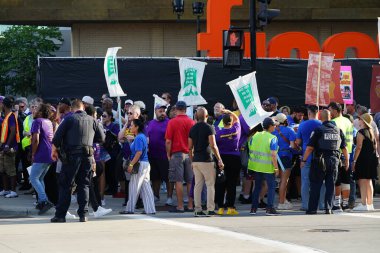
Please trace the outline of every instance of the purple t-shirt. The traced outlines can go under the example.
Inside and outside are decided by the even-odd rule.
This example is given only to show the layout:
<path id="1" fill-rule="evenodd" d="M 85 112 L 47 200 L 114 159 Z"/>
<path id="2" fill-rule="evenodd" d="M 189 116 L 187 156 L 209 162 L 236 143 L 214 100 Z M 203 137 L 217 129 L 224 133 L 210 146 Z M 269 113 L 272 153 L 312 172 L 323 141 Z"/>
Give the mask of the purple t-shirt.
<path id="1" fill-rule="evenodd" d="M 108 126 L 104 125 L 104 129 L 111 131 L 111 132 L 117 136 L 120 130 L 119 124 L 114 123 L 110 123 Z"/>
<path id="2" fill-rule="evenodd" d="M 53 126 L 51 121 L 47 119 L 43 118 L 38 118 L 33 121 L 31 130 L 31 134 L 38 133 L 39 135 L 39 142 L 37 150 L 34 156 L 34 162 L 37 163 L 52 163 L 51 154 L 52 148 L 53 130 Z"/>
<path id="3" fill-rule="evenodd" d="M 167 127 L 169 120 L 167 117 L 164 121 L 153 120 L 149 122 L 149 123 L 146 129 L 147 136 L 149 139 L 149 156 L 152 158 L 157 159 L 161 159 L 166 160 L 167 158 L 165 146 L 165 135 Z"/>
<path id="4" fill-rule="evenodd" d="M 245 144 L 248 138 L 248 135 L 250 131 L 250 128 L 244 119 L 242 115 L 240 115 L 239 118 L 241 126 L 241 133 L 239 141 L 239 150 Z"/>
<path id="5" fill-rule="evenodd" d="M 220 154 L 233 155 L 240 155 L 239 146 L 239 141 L 241 133 L 241 129 L 240 125 L 237 121 L 236 123 L 234 123 L 232 127 L 228 129 L 226 128 L 216 128 L 216 141 Z"/>

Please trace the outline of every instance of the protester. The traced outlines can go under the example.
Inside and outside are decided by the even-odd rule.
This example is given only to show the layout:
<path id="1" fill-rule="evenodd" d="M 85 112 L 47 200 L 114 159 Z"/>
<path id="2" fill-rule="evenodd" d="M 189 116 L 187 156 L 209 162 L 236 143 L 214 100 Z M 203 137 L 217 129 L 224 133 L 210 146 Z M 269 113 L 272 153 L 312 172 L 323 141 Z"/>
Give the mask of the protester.
<path id="1" fill-rule="evenodd" d="M 278 138 L 270 133 L 274 131 L 276 122 L 271 118 L 265 118 L 262 124 L 264 131 L 256 133 L 249 141 L 249 153 L 248 170 L 254 171 L 255 183 L 252 200 L 252 205 L 250 213 L 252 215 L 256 215 L 259 202 L 259 196 L 261 189 L 263 180 L 265 179 L 268 185 L 268 199 L 266 211 L 266 215 L 271 216 L 279 214 L 274 207 L 275 187 L 275 176 L 278 176 L 279 172 L 277 161 Z"/>
<path id="2" fill-rule="evenodd" d="M 241 167 L 239 144 L 241 132 L 240 122 L 238 117 L 235 114 L 228 110 L 224 109 L 222 112 L 224 115 L 222 120 L 223 124 L 223 129 L 218 128 L 216 131 L 216 141 L 224 166 L 225 181 L 216 184 L 216 201 L 218 205 L 218 215 L 223 215 L 226 207 L 227 209 L 227 215 L 235 215 L 239 214 L 236 210 L 235 204 L 236 194 L 236 185 L 238 181 Z"/>
<path id="3" fill-rule="evenodd" d="M 53 125 L 49 118 L 50 114 L 50 106 L 44 104 L 40 104 L 37 109 L 34 113 L 34 118 L 33 123 L 31 128 L 32 140 L 32 162 L 33 162 L 31 170 L 30 179 L 31 183 L 36 191 L 38 195 L 38 200 L 37 209 L 39 209 L 39 215 L 43 214 L 53 207 L 53 205 L 48 199 L 45 190 L 44 178 L 48 171 L 52 162 L 51 154 L 52 150 L 52 141 L 54 132 Z"/>
<path id="4" fill-rule="evenodd" d="M 2 122 L 1 128 L 0 143 L 0 173 L 2 176 L 3 187 L 4 189 L 0 192 L 0 196 L 4 196 L 7 198 L 11 198 L 18 197 L 16 191 L 17 177 L 15 163 L 15 153 L 18 148 L 18 144 L 20 141 L 20 134 L 16 114 L 12 110 L 13 105 L 14 101 L 13 97 L 5 97 L 2 102 L 3 106 L 4 118 Z M 10 186 L 8 185 L 10 180 Z"/>
<path id="5" fill-rule="evenodd" d="M 83 103 L 79 100 L 74 100 L 71 106 L 74 112 L 72 116 L 66 118 L 59 126 L 53 139 L 52 154 L 53 160 L 57 160 L 59 151 L 62 161 L 62 154 L 67 157 L 63 162 L 62 169 L 60 173 L 59 184 L 59 199 L 56 208 L 55 216 L 51 220 L 51 222 L 66 222 L 65 217 L 70 204 L 70 197 L 72 182 L 75 181 L 77 185 L 77 196 L 79 208 L 77 212 L 79 216 L 79 221 L 83 222 L 87 221 L 86 215 L 89 196 L 88 190 L 90 178 L 90 171 L 92 168 L 93 150 L 92 148 L 93 142 L 103 142 L 105 138 L 104 134 L 98 126 L 98 123 L 90 116 L 85 113 Z"/>
<path id="6" fill-rule="evenodd" d="M 74 113 L 71 110 L 71 103 L 70 99 L 66 98 L 62 98 L 59 102 L 58 105 L 58 109 L 60 120 L 61 121 L 62 121 L 67 117 L 71 116 Z"/>
<path id="7" fill-rule="evenodd" d="M 279 148 L 278 155 L 280 159 L 283 166 L 280 172 L 280 177 L 281 179 L 279 189 L 279 203 L 277 209 L 280 210 L 292 209 L 293 205 L 286 200 L 286 194 L 289 177 L 293 166 L 292 161 L 292 149 L 296 148 L 295 142 L 296 138 L 296 134 L 293 129 L 288 126 L 287 118 L 285 114 L 279 112 L 275 117 L 275 118 L 279 125 L 275 128 L 272 134 L 276 136 L 278 140 L 278 144 Z"/>
<path id="8" fill-rule="evenodd" d="M 360 129 L 357 135 L 356 140 L 356 148 L 352 168 L 354 172 L 355 178 L 359 183 L 361 199 L 361 203 L 352 210 L 357 211 L 374 211 L 373 200 L 373 189 L 372 180 L 377 178 L 377 167 L 379 162 L 377 152 L 376 153 L 378 143 L 375 138 L 374 132 L 371 124 L 372 120 L 372 116 L 366 113 L 359 116 L 359 125 Z"/>
<path id="9" fill-rule="evenodd" d="M 187 104 L 183 101 L 178 101 L 175 106 L 176 113 L 176 117 L 169 121 L 165 136 L 166 142 L 166 151 L 169 162 L 169 181 L 175 184 L 177 199 L 177 207 L 169 211 L 182 213 L 185 209 L 183 204 L 184 200 L 183 195 L 183 182 L 186 182 L 187 192 L 189 194 L 193 177 L 193 172 L 191 166 L 191 162 L 189 158 L 189 153 L 188 138 L 191 127 L 194 125 L 194 121 L 189 118 L 186 114 Z M 188 198 L 188 209 L 192 211 L 193 207 L 192 199 Z"/>
<path id="10" fill-rule="evenodd" d="M 274 97 L 269 97 L 269 98 L 263 101 L 262 106 L 265 111 L 269 112 L 273 112 L 274 113 L 270 116 L 276 116 L 276 115 L 281 112 L 277 109 L 278 105 L 278 102 L 276 98 Z"/>
<path id="11" fill-rule="evenodd" d="M 203 107 L 198 107 L 196 113 L 196 117 L 198 121 L 190 130 L 188 142 L 189 142 L 189 153 L 192 164 L 195 179 L 194 196 L 195 211 L 194 216 L 197 217 L 215 216 L 215 203 L 214 199 L 215 195 L 215 183 L 216 175 L 215 166 L 212 154 L 213 153 L 218 161 L 217 165 L 222 171 L 224 165 L 219 153 L 215 138 L 215 131 L 213 127 L 206 123 L 208 115 L 207 110 Z M 202 212 L 202 206 L 201 195 L 204 184 L 206 184 L 207 190 L 207 213 Z"/>
<path id="12" fill-rule="evenodd" d="M 290 107 L 286 106 L 282 106 L 279 110 L 279 111 L 287 116 L 290 116 L 291 112 L 291 111 Z"/>
<path id="13" fill-rule="evenodd" d="M 93 106 L 94 102 L 94 99 L 92 97 L 88 96 L 84 96 L 82 99 L 82 101 L 85 107 L 86 108 L 91 105 Z"/>
<path id="14" fill-rule="evenodd" d="M 118 119 L 119 117 L 118 113 L 114 110 L 113 109 L 113 101 L 110 97 L 102 99 L 102 107 L 103 111 L 111 111 L 113 115 L 114 120 L 115 119 Z"/>
<path id="15" fill-rule="evenodd" d="M 345 158 L 345 162 L 344 167 L 348 169 L 349 165 L 349 157 L 343 132 L 331 120 L 330 110 L 322 110 L 320 116 L 321 114 L 322 125 L 316 128 L 313 132 L 311 136 L 301 164 L 302 169 L 312 152 L 314 151 L 310 173 L 310 197 L 306 214 L 312 215 L 317 213 L 318 202 L 319 202 L 321 186 L 324 180 L 326 187 L 325 198 L 325 214 L 332 214 L 334 209 L 333 210 L 334 187 L 338 170 L 340 154 L 340 149 L 342 150 Z"/>
<path id="16" fill-rule="evenodd" d="M 223 118 L 223 114 L 222 112 L 225 108 L 225 106 L 221 103 L 219 102 L 214 105 L 214 120 L 215 120 L 213 124 L 215 128 L 215 129 L 224 127 L 223 126 L 222 119 Z"/>
<path id="17" fill-rule="evenodd" d="M 304 154 L 310 139 L 312 133 L 315 129 L 321 125 L 321 122 L 317 119 L 318 107 L 313 105 L 312 105 L 307 108 L 308 112 L 308 120 L 301 123 L 298 129 L 296 140 L 297 145 L 302 146 L 303 156 Z M 308 208 L 309 199 L 310 181 L 309 176 L 310 172 L 311 160 L 311 156 L 309 156 L 301 170 L 301 197 L 302 201 L 301 210 L 305 212 Z M 302 160 L 305 160 L 304 156 Z"/>
<path id="18" fill-rule="evenodd" d="M 333 210 L 339 212 L 349 208 L 348 202 L 350 193 L 351 169 L 341 166 L 338 172 L 338 177 L 336 181 L 335 198 Z M 353 126 L 349 119 L 343 117 L 342 112 L 342 108 L 340 104 L 335 102 L 331 102 L 328 106 L 329 112 L 330 110 L 332 120 L 336 125 L 340 129 L 341 129 L 345 137 L 345 141 L 347 149 L 349 156 L 352 152 L 353 140 Z M 342 155 L 342 164 L 346 163 L 344 162 L 345 157 Z"/>
<path id="19" fill-rule="evenodd" d="M 156 212 L 153 193 L 150 184 L 150 167 L 148 157 L 148 145 L 147 140 L 144 134 L 144 122 L 140 119 L 134 119 L 131 123 L 131 132 L 136 136 L 134 140 L 131 145 L 131 154 L 130 161 L 128 167 L 128 171 L 130 174 L 138 162 L 139 164 L 137 173 L 133 173 L 129 185 L 129 197 L 128 202 L 124 211 L 120 212 L 122 214 L 133 214 L 137 200 L 140 194 L 144 205 L 144 209 L 146 214 L 155 214 Z"/>
<path id="20" fill-rule="evenodd" d="M 167 191 L 167 198 L 166 205 L 173 205 L 172 197 L 173 191 L 173 184 L 169 182 L 168 178 L 169 162 L 166 154 L 165 145 L 165 135 L 167 127 L 169 120 L 166 115 L 166 106 L 162 105 L 157 105 L 155 108 L 155 112 L 156 118 L 149 123 L 147 127 L 147 135 L 149 142 L 149 162 L 151 167 L 150 176 L 152 181 L 152 185 L 155 198 L 157 202 L 160 198 L 160 188 L 161 182 L 165 182 Z"/>
<path id="21" fill-rule="evenodd" d="M 124 103 L 123 114 L 124 112 L 124 118 L 127 119 L 129 108 L 133 105 L 133 101 L 131 99 L 127 99 Z"/>

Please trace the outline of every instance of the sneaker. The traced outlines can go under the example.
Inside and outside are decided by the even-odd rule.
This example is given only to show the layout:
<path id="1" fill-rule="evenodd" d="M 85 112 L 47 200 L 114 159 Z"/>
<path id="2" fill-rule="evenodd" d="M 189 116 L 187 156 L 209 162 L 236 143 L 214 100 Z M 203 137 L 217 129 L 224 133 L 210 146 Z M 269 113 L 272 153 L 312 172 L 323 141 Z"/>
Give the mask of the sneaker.
<path id="1" fill-rule="evenodd" d="M 66 219 L 64 218 L 59 218 L 55 216 L 54 217 L 50 219 L 51 223 L 65 223 L 66 221 Z"/>
<path id="2" fill-rule="evenodd" d="M 349 201 L 349 205 L 348 203 L 349 209 L 353 209 L 355 206 L 355 201 Z"/>
<path id="3" fill-rule="evenodd" d="M 241 204 L 252 204 L 252 202 L 251 198 L 246 199 L 244 196 L 241 201 L 240 200 Z"/>
<path id="4" fill-rule="evenodd" d="M 342 209 L 343 211 L 351 209 L 349 205 L 348 204 L 346 205 L 342 205 Z"/>
<path id="5" fill-rule="evenodd" d="M 249 214 L 252 215 L 256 215 L 257 213 L 257 208 L 253 208 L 251 209 Z"/>
<path id="6" fill-rule="evenodd" d="M 173 201 L 172 198 L 168 197 L 170 198 L 167 198 L 167 200 L 165 204 L 166 205 L 168 206 L 172 206 L 173 205 Z"/>
<path id="7" fill-rule="evenodd" d="M 369 205 L 366 206 L 368 206 L 368 210 L 371 211 L 375 211 L 375 209 L 373 205 L 373 204 Z"/>
<path id="8" fill-rule="evenodd" d="M 277 212 L 275 208 L 268 208 L 266 211 L 266 215 L 269 216 L 275 216 L 282 215 L 278 212 Z"/>
<path id="9" fill-rule="evenodd" d="M 234 208 L 228 208 L 227 213 L 227 215 L 238 215 L 239 213 L 240 212 L 236 212 L 238 211 Z"/>
<path id="10" fill-rule="evenodd" d="M 5 198 L 14 198 L 18 197 L 18 194 L 16 192 L 12 191 L 10 191 L 6 196 L 5 194 Z"/>
<path id="11" fill-rule="evenodd" d="M 292 209 L 292 205 L 289 203 L 285 203 L 281 204 L 278 204 L 277 209 L 280 210 L 288 210 Z"/>
<path id="12" fill-rule="evenodd" d="M 54 206 L 51 202 L 47 201 L 46 201 L 41 204 L 41 208 L 39 212 L 38 211 L 38 215 L 41 215 L 45 213 Z"/>
<path id="13" fill-rule="evenodd" d="M 76 216 L 75 215 L 70 213 L 71 212 L 67 212 L 65 218 L 66 219 L 76 219 Z"/>
<path id="14" fill-rule="evenodd" d="M 9 191 L 3 190 L 0 192 L 0 196 L 5 196 L 9 194 L 11 192 Z"/>
<path id="15" fill-rule="evenodd" d="M 353 211 L 369 211 L 369 207 L 368 205 L 364 205 L 362 203 L 358 204 L 355 208 L 354 206 Z"/>
<path id="16" fill-rule="evenodd" d="M 184 203 L 188 203 L 188 197 L 184 197 L 183 200 Z"/>
<path id="17" fill-rule="evenodd" d="M 292 209 L 293 208 L 293 204 L 286 199 L 285 198 L 285 202 L 284 202 L 288 207 L 288 209 Z"/>
<path id="18" fill-rule="evenodd" d="M 105 199 L 102 199 L 101 201 L 101 205 L 103 208 L 106 204 Z"/>
<path id="19" fill-rule="evenodd" d="M 207 214 L 202 211 L 198 212 L 195 212 L 194 215 L 196 217 L 209 217 Z"/>
<path id="20" fill-rule="evenodd" d="M 207 216 L 213 216 L 217 215 L 215 211 L 208 211 L 207 214 Z"/>
<path id="21" fill-rule="evenodd" d="M 334 212 L 339 212 L 337 213 L 342 212 L 343 212 L 343 208 L 342 210 L 341 206 L 336 206 L 334 205 L 332 209 Z"/>
<path id="22" fill-rule="evenodd" d="M 94 213 L 94 217 L 97 218 L 101 217 L 112 212 L 112 209 L 107 209 L 100 206 L 99 206 L 97 211 L 95 212 Z"/>
<path id="23" fill-rule="evenodd" d="M 223 215 L 224 213 L 224 208 L 219 208 L 217 212 L 217 215 Z"/>
<path id="24" fill-rule="evenodd" d="M 261 200 L 258 206 L 260 209 L 266 209 L 267 208 L 267 204 L 262 200 Z"/>

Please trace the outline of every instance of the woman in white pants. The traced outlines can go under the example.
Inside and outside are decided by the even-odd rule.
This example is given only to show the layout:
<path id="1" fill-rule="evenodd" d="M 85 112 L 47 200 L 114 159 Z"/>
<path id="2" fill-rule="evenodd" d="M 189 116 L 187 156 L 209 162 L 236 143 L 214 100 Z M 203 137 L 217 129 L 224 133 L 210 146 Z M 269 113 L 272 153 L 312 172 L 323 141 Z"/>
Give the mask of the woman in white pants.
<path id="1" fill-rule="evenodd" d="M 140 119 L 134 119 L 131 124 L 130 130 L 136 136 L 134 140 L 131 145 L 131 152 L 130 163 L 128 167 L 128 172 L 131 173 L 134 165 L 138 162 L 140 162 L 139 170 L 137 174 L 132 174 L 129 185 L 129 198 L 126 207 L 124 211 L 120 212 L 122 214 L 133 214 L 138 197 L 140 195 L 143 201 L 145 213 L 148 214 L 154 214 L 156 213 L 154 201 L 154 197 L 152 189 L 150 183 L 150 165 L 148 161 L 148 156 L 147 152 L 148 148 L 147 137 L 143 134 L 144 126 L 144 122 Z"/>

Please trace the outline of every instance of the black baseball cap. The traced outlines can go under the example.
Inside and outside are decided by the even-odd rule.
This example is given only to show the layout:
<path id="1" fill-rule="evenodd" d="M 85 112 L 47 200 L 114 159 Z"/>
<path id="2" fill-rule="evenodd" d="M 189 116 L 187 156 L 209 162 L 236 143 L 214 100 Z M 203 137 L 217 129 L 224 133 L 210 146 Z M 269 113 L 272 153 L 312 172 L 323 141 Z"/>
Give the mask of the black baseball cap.
<path id="1" fill-rule="evenodd" d="M 69 98 L 61 98 L 59 102 L 59 103 L 69 105 L 67 106 L 71 106 L 71 102 Z"/>
<path id="2" fill-rule="evenodd" d="M 266 118 L 265 118 L 262 124 L 264 129 L 267 129 L 271 126 L 275 126 L 276 124 L 274 120 L 272 118 L 268 117 Z"/>

